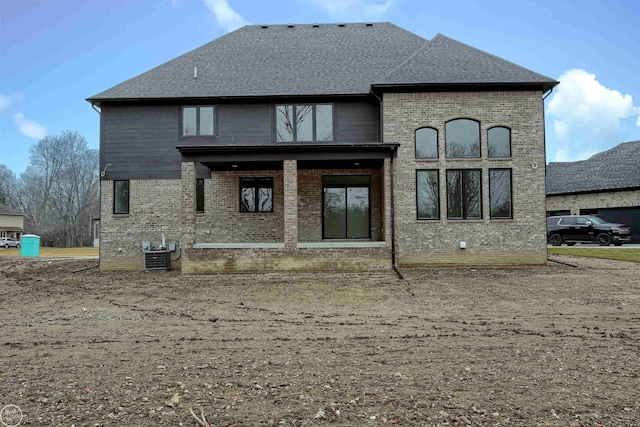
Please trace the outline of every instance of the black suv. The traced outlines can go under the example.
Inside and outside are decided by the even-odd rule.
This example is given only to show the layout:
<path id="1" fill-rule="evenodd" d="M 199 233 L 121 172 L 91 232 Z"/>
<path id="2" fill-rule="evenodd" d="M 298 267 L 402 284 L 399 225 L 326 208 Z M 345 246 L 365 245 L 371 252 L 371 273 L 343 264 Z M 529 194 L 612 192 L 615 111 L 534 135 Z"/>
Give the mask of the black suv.
<path id="1" fill-rule="evenodd" d="M 596 216 L 555 216 L 547 218 L 547 233 L 548 243 L 554 246 L 560 246 L 563 242 L 572 247 L 577 242 L 597 243 L 601 246 L 608 246 L 612 243 L 618 246 L 630 242 L 630 228 L 626 225 L 613 223 L 609 223 Z"/>

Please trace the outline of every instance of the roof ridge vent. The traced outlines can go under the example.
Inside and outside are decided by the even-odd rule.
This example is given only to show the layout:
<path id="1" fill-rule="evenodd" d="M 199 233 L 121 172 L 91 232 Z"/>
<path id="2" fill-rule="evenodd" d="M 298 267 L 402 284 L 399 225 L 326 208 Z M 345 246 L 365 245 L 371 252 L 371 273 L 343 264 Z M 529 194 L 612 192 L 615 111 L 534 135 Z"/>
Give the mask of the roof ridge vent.
<path id="1" fill-rule="evenodd" d="M 321 26 L 318 24 L 312 24 L 312 27 L 314 28 L 318 28 Z"/>
<path id="2" fill-rule="evenodd" d="M 268 27 L 268 25 L 261 25 L 262 30 L 263 29 L 267 29 Z"/>
<path id="3" fill-rule="evenodd" d="M 293 24 L 287 24 L 287 27 L 289 28 L 293 28 L 296 26 Z"/>
<path id="4" fill-rule="evenodd" d="M 365 26 L 370 27 L 374 26 L 373 25 L 373 23 L 365 23 Z"/>
<path id="5" fill-rule="evenodd" d="M 347 25 L 343 23 L 339 23 L 338 26 L 339 27 L 344 27 Z"/>

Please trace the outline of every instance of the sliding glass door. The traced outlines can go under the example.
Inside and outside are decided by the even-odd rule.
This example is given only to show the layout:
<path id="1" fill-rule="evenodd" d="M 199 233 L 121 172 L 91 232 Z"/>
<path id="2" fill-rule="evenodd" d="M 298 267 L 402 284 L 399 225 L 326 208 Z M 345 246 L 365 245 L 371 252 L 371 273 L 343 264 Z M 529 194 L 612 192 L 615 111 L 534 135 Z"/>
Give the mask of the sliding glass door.
<path id="1" fill-rule="evenodd" d="M 331 176 L 323 176 L 323 239 L 365 239 L 370 238 L 370 177 L 358 175 L 350 176 Z"/>

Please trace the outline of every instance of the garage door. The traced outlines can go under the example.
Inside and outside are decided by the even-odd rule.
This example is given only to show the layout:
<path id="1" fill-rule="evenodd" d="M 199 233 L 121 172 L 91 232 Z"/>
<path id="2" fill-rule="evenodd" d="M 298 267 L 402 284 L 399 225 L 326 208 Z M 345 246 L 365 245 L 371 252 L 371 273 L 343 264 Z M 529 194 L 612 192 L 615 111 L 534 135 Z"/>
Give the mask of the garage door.
<path id="1" fill-rule="evenodd" d="M 627 207 L 625 208 L 610 208 L 588 209 L 581 209 L 579 214 L 595 214 L 607 221 L 613 223 L 621 223 L 629 225 L 631 229 L 631 238 L 633 243 L 640 243 L 640 207 Z"/>

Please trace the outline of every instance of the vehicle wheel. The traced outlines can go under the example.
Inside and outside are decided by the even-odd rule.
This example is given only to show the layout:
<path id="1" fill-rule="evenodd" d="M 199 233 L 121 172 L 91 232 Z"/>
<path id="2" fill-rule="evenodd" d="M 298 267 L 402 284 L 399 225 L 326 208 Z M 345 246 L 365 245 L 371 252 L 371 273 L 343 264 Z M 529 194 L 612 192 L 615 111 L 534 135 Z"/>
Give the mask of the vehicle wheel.
<path id="1" fill-rule="evenodd" d="M 5 244 L 4 248 L 7 249 L 9 249 L 9 245 L 7 244 Z"/>
<path id="2" fill-rule="evenodd" d="M 20 244 L 18 243 L 16 246 L 17 250 L 18 249 L 20 248 Z"/>
<path id="3" fill-rule="evenodd" d="M 611 242 L 611 239 L 609 235 L 605 233 L 600 233 L 597 237 L 596 239 L 597 243 L 601 246 L 609 246 Z"/>
<path id="4" fill-rule="evenodd" d="M 576 243 L 574 242 L 570 242 L 566 244 L 569 246 L 575 246 Z"/>
<path id="5" fill-rule="evenodd" d="M 562 242 L 562 237 L 558 234 L 552 234 L 549 238 L 548 240 L 551 245 L 554 246 L 561 246 Z"/>

